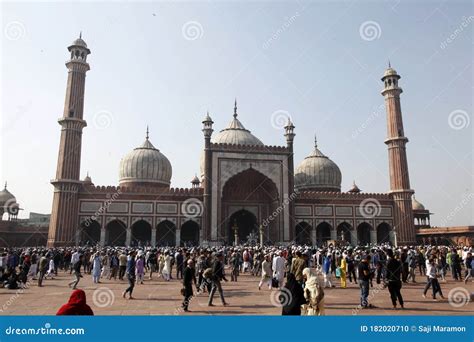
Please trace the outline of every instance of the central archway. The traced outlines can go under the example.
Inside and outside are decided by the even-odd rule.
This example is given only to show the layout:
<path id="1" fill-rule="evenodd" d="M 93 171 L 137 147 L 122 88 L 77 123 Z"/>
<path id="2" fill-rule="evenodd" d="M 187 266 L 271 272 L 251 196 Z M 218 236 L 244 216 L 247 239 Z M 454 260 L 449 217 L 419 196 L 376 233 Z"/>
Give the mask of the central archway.
<path id="1" fill-rule="evenodd" d="M 377 243 L 385 243 L 390 242 L 390 235 L 391 227 L 387 223 L 383 222 L 379 224 L 376 231 L 377 235 Z"/>
<path id="2" fill-rule="evenodd" d="M 194 221 L 190 220 L 184 223 L 181 227 L 181 232 L 180 239 L 181 245 L 188 246 L 188 247 L 193 246 L 198 246 L 199 244 L 199 232 L 200 228 L 198 224 Z"/>
<path id="3" fill-rule="evenodd" d="M 351 234 L 351 226 L 350 224 L 346 222 L 342 222 L 342 223 L 338 225 L 337 230 L 337 236 L 338 240 L 347 242 L 350 244 L 352 243 Z"/>
<path id="4" fill-rule="evenodd" d="M 160 222 L 157 227 L 156 240 L 157 238 L 156 245 L 156 246 L 160 247 L 175 246 L 176 244 L 176 228 L 175 224 L 168 220 L 167 220 Z"/>
<path id="5" fill-rule="evenodd" d="M 326 222 L 322 222 L 316 227 L 317 245 L 320 246 L 324 245 L 326 241 L 330 240 L 331 238 L 331 230 L 332 228 L 330 224 Z"/>
<path id="6" fill-rule="evenodd" d="M 132 225 L 131 231 L 132 235 L 131 240 L 131 245 L 134 246 L 146 246 L 150 245 L 151 241 L 151 229 L 152 231 L 151 225 L 147 222 L 143 220 L 139 220 Z"/>
<path id="7" fill-rule="evenodd" d="M 95 245 L 99 243 L 100 241 L 101 228 L 99 223 L 94 220 L 87 223 L 85 222 L 84 221 L 81 225 L 81 234 L 80 238 L 81 244 L 88 245 Z"/>
<path id="8" fill-rule="evenodd" d="M 220 213 L 222 225 L 219 228 L 219 234 L 223 240 L 229 243 L 234 243 L 234 233 L 231 228 L 236 220 L 239 227 L 239 241 L 246 241 L 250 232 L 254 231 L 259 235 L 259 226 L 263 225 L 264 242 L 269 243 L 279 241 L 284 239 L 280 236 L 280 227 L 282 219 L 282 210 L 277 187 L 273 181 L 268 177 L 260 172 L 250 167 L 250 168 L 235 175 L 226 181 L 222 191 L 222 197 Z"/>
<path id="9" fill-rule="evenodd" d="M 228 230 L 228 234 L 229 238 L 228 243 L 231 244 L 234 242 L 234 233 L 235 235 L 233 228 L 235 224 L 238 228 L 238 239 L 240 244 L 246 242 L 251 232 L 255 232 L 258 234 L 257 220 L 254 214 L 244 209 L 243 209 L 236 212 L 230 217 Z"/>
<path id="10" fill-rule="evenodd" d="M 366 245 L 370 244 L 370 232 L 372 228 L 368 223 L 364 222 L 357 227 L 357 236 L 358 244 L 361 245 Z"/>
<path id="11" fill-rule="evenodd" d="M 109 222 L 106 227 L 106 245 L 111 246 L 125 246 L 126 242 L 126 226 L 122 221 L 116 220 L 112 220 L 114 221 Z"/>
<path id="12" fill-rule="evenodd" d="M 311 225 L 306 222 L 301 222 L 296 225 L 295 230 L 295 243 L 301 245 L 312 245 L 311 236 L 311 229 L 312 229 Z"/>

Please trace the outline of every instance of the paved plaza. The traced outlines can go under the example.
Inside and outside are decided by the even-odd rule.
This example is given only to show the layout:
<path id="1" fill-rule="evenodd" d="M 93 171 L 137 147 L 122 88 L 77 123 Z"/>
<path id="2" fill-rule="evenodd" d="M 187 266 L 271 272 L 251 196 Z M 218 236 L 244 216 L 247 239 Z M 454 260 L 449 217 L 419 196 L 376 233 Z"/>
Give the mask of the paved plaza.
<path id="1" fill-rule="evenodd" d="M 278 294 L 276 290 L 258 289 L 259 278 L 246 274 L 239 276 L 238 282 L 223 282 L 224 293 L 229 306 L 223 307 L 216 292 L 214 307 L 207 307 L 207 294 L 200 294 L 191 301 L 189 313 L 184 313 L 180 308 L 182 298 L 180 294 L 181 282 L 173 279 L 168 283 L 154 275 L 154 280 L 145 280 L 143 285 L 136 285 L 134 292 L 134 300 L 123 299 L 121 294 L 128 285 L 127 281 L 104 280 L 99 284 L 93 284 L 90 275 L 84 275 L 78 287 L 86 292 L 88 303 L 96 315 L 281 315 L 281 308 L 276 306 Z M 406 310 L 393 310 L 388 291 L 375 283 L 368 300 L 377 308 L 362 310 L 358 308 L 359 300 L 359 289 L 357 285 L 348 282 L 348 288 L 342 290 L 337 282 L 337 288 L 325 289 L 326 315 L 472 315 L 474 304 L 457 301 L 464 299 L 465 293 L 474 293 L 474 283 L 455 282 L 449 277 L 446 283 L 440 282 L 446 300 L 432 301 L 430 289 L 425 300 L 422 296 L 425 277 L 418 277 L 418 284 L 403 284 L 402 292 L 405 302 Z M 67 284 L 72 278 L 68 273 L 60 271 L 57 278 L 44 281 L 44 287 L 38 287 L 35 282 L 27 289 L 18 291 L 0 288 L 0 315 L 54 315 L 60 306 L 68 300 L 71 290 Z M 451 290 L 451 297 L 458 300 L 452 304 L 448 299 Z"/>

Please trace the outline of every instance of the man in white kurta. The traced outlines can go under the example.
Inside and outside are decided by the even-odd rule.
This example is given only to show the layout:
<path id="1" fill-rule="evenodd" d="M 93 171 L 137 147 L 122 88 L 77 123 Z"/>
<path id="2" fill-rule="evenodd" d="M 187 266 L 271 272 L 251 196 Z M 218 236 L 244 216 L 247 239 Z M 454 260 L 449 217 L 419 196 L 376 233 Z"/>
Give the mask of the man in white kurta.
<path id="1" fill-rule="evenodd" d="M 283 253 L 281 251 L 277 256 L 273 258 L 272 266 L 273 272 L 273 276 L 278 280 L 278 284 L 280 288 L 283 286 L 284 277 L 285 273 L 285 264 L 286 260 L 282 257 Z"/>

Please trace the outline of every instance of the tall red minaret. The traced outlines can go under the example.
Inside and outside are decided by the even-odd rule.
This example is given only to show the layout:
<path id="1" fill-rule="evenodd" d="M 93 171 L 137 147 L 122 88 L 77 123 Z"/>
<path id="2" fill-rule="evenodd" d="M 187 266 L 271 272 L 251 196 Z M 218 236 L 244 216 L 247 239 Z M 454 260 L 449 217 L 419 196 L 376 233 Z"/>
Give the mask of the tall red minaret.
<path id="1" fill-rule="evenodd" d="M 385 98 L 387 117 L 387 138 L 384 143 L 388 145 L 390 181 L 390 193 L 394 201 L 394 228 L 396 241 L 397 245 L 412 244 L 416 243 L 416 236 L 411 199 L 414 191 L 410 189 L 409 173 L 405 146 L 408 141 L 404 134 L 401 106 L 400 103 L 400 95 L 403 91 L 398 84 L 400 77 L 394 69 L 389 64 L 389 68 L 385 72 L 382 78 L 385 87 L 381 93 Z"/>
<path id="2" fill-rule="evenodd" d="M 86 57 L 91 53 L 81 35 L 67 48 L 70 52 L 70 58 L 66 63 L 68 74 L 64 112 L 62 117 L 58 121 L 61 126 L 61 133 L 56 177 L 51 182 L 54 187 L 54 194 L 51 218 L 47 243 L 49 247 L 75 245 L 78 222 L 78 192 L 81 185 L 80 174 L 82 131 L 87 124 L 83 117 L 85 82 L 86 73 L 90 68 Z"/>

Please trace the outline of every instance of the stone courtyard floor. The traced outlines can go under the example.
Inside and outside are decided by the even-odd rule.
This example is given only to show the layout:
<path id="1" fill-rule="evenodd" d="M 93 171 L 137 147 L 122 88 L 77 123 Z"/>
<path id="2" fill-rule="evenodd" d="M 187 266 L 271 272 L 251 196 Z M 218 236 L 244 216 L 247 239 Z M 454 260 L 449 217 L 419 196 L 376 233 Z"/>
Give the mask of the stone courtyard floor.
<path id="1" fill-rule="evenodd" d="M 167 283 L 155 275 L 153 280 L 146 279 L 143 285 L 136 285 L 134 292 L 134 300 L 122 299 L 122 293 L 128 285 L 126 281 L 103 280 L 100 284 L 93 284 L 90 275 L 84 275 L 78 287 L 86 292 L 88 303 L 96 315 L 279 315 L 282 310 L 276 304 L 278 296 L 277 290 L 257 289 L 259 278 L 245 274 L 240 276 L 238 282 L 223 282 L 224 295 L 230 305 L 224 308 L 217 293 L 214 301 L 215 307 L 207 307 L 207 294 L 198 295 L 190 302 L 190 313 L 184 313 L 180 308 L 182 298 L 180 294 L 181 282 L 174 279 Z M 474 283 L 456 282 L 448 278 L 446 283 L 441 282 L 441 288 L 446 299 L 432 301 L 430 288 L 426 299 L 421 296 L 425 281 L 425 277 L 418 277 L 418 284 L 403 284 L 402 292 L 405 302 L 405 310 L 393 310 L 388 291 L 375 283 L 368 300 L 377 308 L 362 310 L 358 308 L 359 300 L 359 289 L 357 285 L 348 283 L 348 288 L 341 289 L 337 280 L 337 288 L 325 289 L 325 299 L 326 315 L 473 315 L 474 305 L 472 301 L 468 303 L 466 295 L 474 293 Z M 34 281 L 29 288 L 24 290 L 16 290 L 0 289 L 0 315 L 54 315 L 60 306 L 67 302 L 71 291 L 67 284 L 73 277 L 61 271 L 56 279 L 44 280 L 44 287 L 38 287 Z"/>

